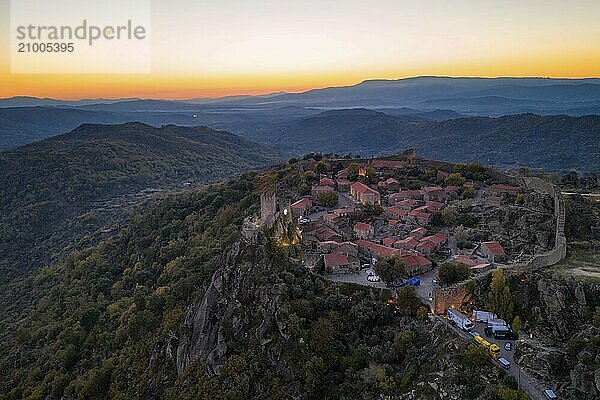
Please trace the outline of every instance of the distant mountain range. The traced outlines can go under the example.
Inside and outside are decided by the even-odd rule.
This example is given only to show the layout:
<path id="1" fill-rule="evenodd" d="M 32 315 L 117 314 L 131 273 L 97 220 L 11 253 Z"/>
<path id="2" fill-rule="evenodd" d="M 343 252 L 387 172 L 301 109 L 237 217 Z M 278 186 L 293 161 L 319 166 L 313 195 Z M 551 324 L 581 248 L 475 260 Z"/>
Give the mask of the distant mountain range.
<path id="1" fill-rule="evenodd" d="M 248 137 L 252 140 L 299 154 L 315 151 L 340 153 L 359 153 L 364 156 L 373 156 L 397 153 L 406 148 L 415 148 L 420 155 L 431 158 L 459 162 L 480 162 L 501 167 L 528 166 L 552 171 L 573 169 L 600 170 L 600 115 L 572 117 L 566 115 L 552 116 L 540 116 L 532 114 L 513 115 L 495 118 L 481 117 L 457 118 L 444 121 L 426 121 L 410 116 L 395 116 L 364 109 L 330 111 L 254 130 Z"/>
<path id="2" fill-rule="evenodd" d="M 282 159 L 281 155 L 230 133 L 204 128 L 189 128 L 170 125 L 158 128 L 139 123 L 129 123 L 120 125 L 105 125 L 85 124 L 68 133 L 10 151 L 0 152 L 0 273 L 22 269 L 49 262 L 48 258 L 77 247 L 77 240 L 84 241 L 87 246 L 100 229 L 115 229 L 115 217 L 126 218 L 131 211 L 128 207 L 130 196 L 145 197 L 142 191 L 180 189 L 185 182 L 194 185 L 215 182 L 248 170 L 279 163 Z M 141 203 L 138 197 L 134 204 Z"/>
<path id="3" fill-rule="evenodd" d="M 74 101 L 20 97 L 0 99 L 0 107 L 66 106 L 108 111 L 144 111 L 192 109 L 199 111 L 203 109 L 241 107 L 262 109 L 295 106 L 324 109 L 357 108 L 381 109 L 386 108 L 413 108 L 417 112 L 433 111 L 441 108 L 475 116 L 496 116 L 512 113 L 560 114 L 581 115 L 585 113 L 600 113 L 600 78 L 576 79 L 530 78 L 461 78 L 439 77 L 416 77 L 394 80 L 368 80 L 355 85 L 310 90 L 302 93 L 277 93 L 255 96 L 230 96 L 216 99 L 207 98 L 173 101 L 142 99 L 89 99 Z"/>
<path id="4" fill-rule="evenodd" d="M 50 99 L 18 98 L 0 100 L 0 149 L 12 148 L 69 131 L 84 123 L 115 124 L 137 121 L 159 127 L 163 125 L 202 126 L 228 131 L 291 155 L 303 154 L 309 151 L 358 152 L 364 155 L 378 155 L 398 152 L 407 147 L 415 147 L 425 156 L 455 161 L 476 160 L 500 166 L 524 165 L 552 170 L 576 169 L 597 170 L 600 166 L 594 153 L 600 132 L 596 118 L 589 115 L 600 115 L 600 79 L 498 78 L 469 78 L 420 77 L 396 80 L 370 80 L 353 86 L 316 89 L 301 93 L 276 93 L 260 96 L 233 96 L 217 99 L 196 99 L 181 101 L 139 99 L 62 101 Z M 545 152 L 529 151 L 528 142 Z M 30 105 L 26 107 L 1 107 L 15 104 Z M 500 148 L 507 152 L 499 155 Z"/>

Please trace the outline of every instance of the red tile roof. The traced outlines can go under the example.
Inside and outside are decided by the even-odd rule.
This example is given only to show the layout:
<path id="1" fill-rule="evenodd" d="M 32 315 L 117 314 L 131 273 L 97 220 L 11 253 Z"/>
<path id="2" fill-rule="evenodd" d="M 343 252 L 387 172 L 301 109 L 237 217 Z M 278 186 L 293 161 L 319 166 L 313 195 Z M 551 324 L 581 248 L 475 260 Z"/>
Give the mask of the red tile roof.
<path id="1" fill-rule="evenodd" d="M 417 249 L 422 248 L 424 248 L 430 251 L 432 251 L 436 248 L 436 244 L 434 242 L 427 240 L 421 240 L 417 246 L 416 247 Z"/>
<path id="2" fill-rule="evenodd" d="M 443 191 L 443 189 L 439 186 L 430 186 L 428 187 L 423 187 L 422 190 L 427 193 L 429 193 L 439 191 Z"/>
<path id="3" fill-rule="evenodd" d="M 359 193 L 367 194 L 378 194 L 380 193 L 372 189 L 366 185 L 360 182 L 356 182 L 351 185 L 352 190 Z"/>
<path id="4" fill-rule="evenodd" d="M 406 266 L 411 267 L 430 267 L 432 264 L 432 262 L 423 256 L 418 254 L 410 253 L 407 254 L 403 256 L 402 255 L 402 260 Z"/>
<path id="5" fill-rule="evenodd" d="M 322 177 L 324 178 L 321 178 L 319 184 L 322 186 L 332 186 L 334 185 L 334 181 L 330 178 L 326 177 Z"/>
<path id="6" fill-rule="evenodd" d="M 431 214 L 421 211 L 417 210 L 413 210 L 408 214 L 411 216 L 413 216 L 419 218 L 423 218 L 427 219 L 431 218 Z"/>
<path id="7" fill-rule="evenodd" d="M 382 242 L 384 246 L 389 246 L 396 242 L 396 238 L 392 237 L 385 237 Z"/>
<path id="8" fill-rule="evenodd" d="M 404 246 L 410 249 L 414 249 L 419 243 L 419 241 L 410 235 L 409 237 L 405 238 L 406 239 L 399 240 L 394 243 L 394 247 L 400 247 Z"/>
<path id="9" fill-rule="evenodd" d="M 432 212 L 435 212 L 441 210 L 446 207 L 445 203 L 433 201 L 429 201 L 425 203 L 425 207 Z"/>
<path id="10" fill-rule="evenodd" d="M 360 247 L 365 248 L 375 253 L 385 257 L 389 257 L 402 254 L 402 251 L 400 249 L 396 249 L 381 245 L 369 241 L 363 240 L 357 240 L 356 242 Z"/>
<path id="11" fill-rule="evenodd" d="M 331 254 L 326 254 L 322 257 L 324 257 L 324 262 L 326 267 L 329 266 L 341 266 L 348 265 L 349 261 L 347 255 L 338 253 L 335 253 Z"/>
<path id="12" fill-rule="evenodd" d="M 490 189 L 498 191 L 501 191 L 514 192 L 518 191 L 518 187 L 513 186 L 509 185 L 501 184 L 490 185 Z"/>
<path id="13" fill-rule="evenodd" d="M 479 265 L 480 263 L 479 261 L 470 257 L 466 255 L 456 255 L 451 258 L 454 263 L 468 265 L 466 266 L 473 267 Z"/>
<path id="14" fill-rule="evenodd" d="M 400 207 L 411 209 L 411 210 L 415 208 L 419 203 L 420 202 L 414 199 L 406 199 L 397 203 L 397 206 Z"/>
<path id="15" fill-rule="evenodd" d="M 485 246 L 493 256 L 505 256 L 505 252 L 503 248 L 499 242 L 495 241 L 491 241 L 489 242 L 485 242 L 481 243 L 481 246 Z"/>
<path id="16" fill-rule="evenodd" d="M 359 222 L 357 222 L 354 226 L 353 230 L 354 229 L 356 231 L 367 231 L 371 229 L 371 225 L 367 223 Z"/>
<path id="17" fill-rule="evenodd" d="M 421 240 L 424 241 L 429 241 L 433 242 L 436 246 L 445 243 L 448 239 L 448 237 L 444 234 L 441 232 L 439 232 L 434 235 L 425 237 Z"/>
<path id="18" fill-rule="evenodd" d="M 408 211 L 404 209 L 397 207 L 387 207 L 383 210 L 388 213 L 393 215 L 394 216 L 403 216 L 408 215 Z"/>
<path id="19" fill-rule="evenodd" d="M 304 198 L 292 204 L 291 207 L 294 209 L 303 209 L 309 207 L 311 207 L 313 203 L 311 199 L 307 198 Z"/>
<path id="20" fill-rule="evenodd" d="M 428 231 L 427 229 L 423 227 L 420 227 L 415 229 L 410 232 L 411 234 L 416 233 L 423 235 L 426 235 Z"/>

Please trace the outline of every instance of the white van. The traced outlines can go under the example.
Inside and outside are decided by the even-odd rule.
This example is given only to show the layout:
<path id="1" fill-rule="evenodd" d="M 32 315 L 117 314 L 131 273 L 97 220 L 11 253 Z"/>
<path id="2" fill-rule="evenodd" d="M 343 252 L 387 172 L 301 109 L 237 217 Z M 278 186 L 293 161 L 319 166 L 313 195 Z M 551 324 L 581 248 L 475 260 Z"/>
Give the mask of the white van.
<path id="1" fill-rule="evenodd" d="M 499 365 L 503 368 L 507 370 L 511 368 L 510 367 L 511 363 L 506 359 L 502 357 L 497 360 L 497 361 Z"/>

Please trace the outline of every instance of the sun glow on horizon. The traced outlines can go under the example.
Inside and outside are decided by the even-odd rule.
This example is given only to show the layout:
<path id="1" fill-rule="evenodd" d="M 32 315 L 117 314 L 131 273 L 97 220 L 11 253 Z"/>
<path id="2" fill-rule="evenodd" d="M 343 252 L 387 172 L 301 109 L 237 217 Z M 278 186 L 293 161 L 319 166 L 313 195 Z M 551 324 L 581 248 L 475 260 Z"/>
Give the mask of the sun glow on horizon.
<path id="1" fill-rule="evenodd" d="M 457 0 L 451 1 L 432 0 L 423 2 L 380 0 L 366 4 L 360 1 L 289 1 L 257 0 L 253 2 L 219 1 L 154 0 L 152 12 L 152 72 L 148 74 L 117 75 L 109 74 L 78 75 L 36 74 L 11 74 L 9 61 L 8 0 L 0 1 L 0 97 L 21 96 L 50 97 L 68 99 L 129 97 L 179 99 L 279 92 L 300 92 L 315 88 L 350 85 L 369 79 L 396 79 L 415 76 L 548 77 L 580 78 L 600 76 L 600 27 L 595 18 L 600 12 L 600 2 L 588 0 L 551 2 L 540 0 L 506 1 L 502 2 Z"/>

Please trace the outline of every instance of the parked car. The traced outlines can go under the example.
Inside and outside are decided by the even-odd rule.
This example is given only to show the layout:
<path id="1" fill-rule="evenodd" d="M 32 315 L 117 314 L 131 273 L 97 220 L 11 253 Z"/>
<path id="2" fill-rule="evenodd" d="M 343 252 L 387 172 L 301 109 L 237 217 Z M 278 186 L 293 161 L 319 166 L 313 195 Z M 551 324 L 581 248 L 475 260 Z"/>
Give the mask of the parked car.
<path id="1" fill-rule="evenodd" d="M 513 347 L 512 343 L 510 342 L 506 342 L 504 346 L 504 349 L 507 351 L 512 351 Z"/>
<path id="2" fill-rule="evenodd" d="M 507 370 L 510 369 L 510 362 L 506 359 L 502 357 L 497 360 L 497 361 L 499 365 L 503 368 Z"/>
<path id="3" fill-rule="evenodd" d="M 301 217 L 299 220 L 299 224 L 306 224 L 312 221 L 310 219 L 305 217 Z"/>
<path id="4" fill-rule="evenodd" d="M 437 285 L 438 283 L 437 279 L 432 279 L 432 283 L 433 285 Z"/>
<path id="5" fill-rule="evenodd" d="M 371 268 L 371 264 L 363 264 L 362 267 L 364 269 L 366 269 Z"/>
<path id="6" fill-rule="evenodd" d="M 545 397 L 548 399 L 558 399 L 557 395 L 555 394 L 553 390 L 549 389 L 545 389 L 544 392 Z"/>
<path id="7" fill-rule="evenodd" d="M 378 282 L 380 281 L 380 277 L 376 275 L 369 275 L 368 277 L 367 275 L 367 280 L 371 282 Z"/>

